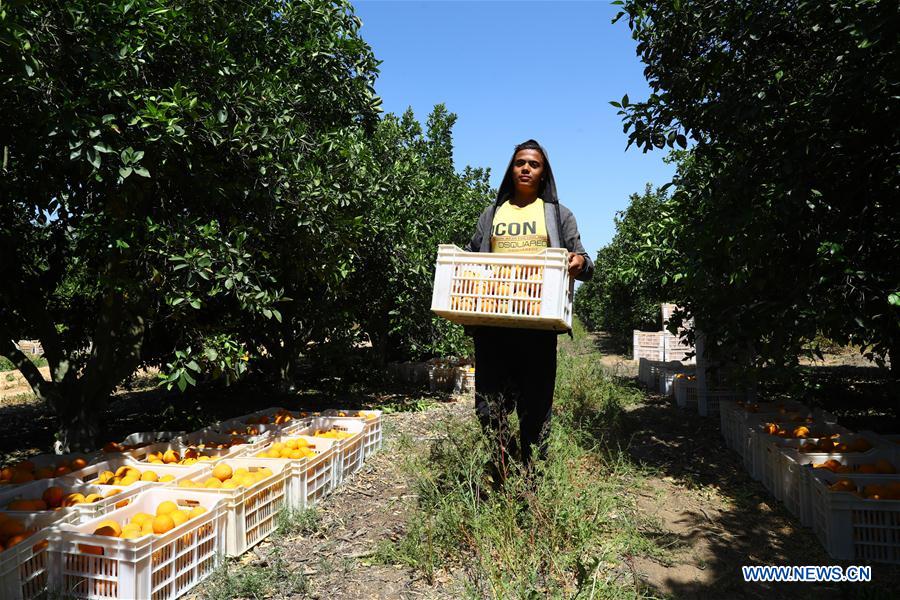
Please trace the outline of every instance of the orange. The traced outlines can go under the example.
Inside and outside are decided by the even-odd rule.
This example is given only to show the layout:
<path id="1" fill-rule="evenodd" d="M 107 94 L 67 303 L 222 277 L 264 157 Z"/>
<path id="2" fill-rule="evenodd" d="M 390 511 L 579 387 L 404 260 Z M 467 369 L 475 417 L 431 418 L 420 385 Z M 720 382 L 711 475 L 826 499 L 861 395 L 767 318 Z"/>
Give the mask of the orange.
<path id="1" fill-rule="evenodd" d="M 0 523 L 0 538 L 7 538 L 25 533 L 26 528 L 22 522 L 15 518 L 8 518 Z"/>
<path id="2" fill-rule="evenodd" d="M 189 513 L 189 518 L 195 518 L 207 512 L 206 508 L 202 506 L 195 506 Z"/>
<path id="3" fill-rule="evenodd" d="M 841 479 L 828 487 L 832 491 L 856 491 L 856 485 L 851 481 L 847 479 Z"/>
<path id="4" fill-rule="evenodd" d="M 866 452 L 872 448 L 872 444 L 865 438 L 858 438 L 849 444 L 852 450 L 856 452 Z"/>
<path id="5" fill-rule="evenodd" d="M 233 474 L 233 469 L 228 465 L 223 463 L 215 466 L 212 472 L 213 477 L 217 478 L 221 482 L 231 478 Z"/>
<path id="6" fill-rule="evenodd" d="M 162 534 L 171 530 L 175 527 L 175 523 L 170 514 L 158 514 L 153 521 L 152 527 L 155 534 Z"/>
<path id="7" fill-rule="evenodd" d="M 21 534 L 10 537 L 6 544 L 6 547 L 9 548 L 23 541 L 28 538 L 31 534 L 26 532 L 26 533 Z"/>
<path id="8" fill-rule="evenodd" d="M 215 477 L 211 477 L 204 482 L 204 488 L 212 488 L 217 489 L 222 487 L 222 481 L 221 481 Z"/>
<path id="9" fill-rule="evenodd" d="M 32 472 L 19 469 L 15 469 L 13 473 L 11 480 L 12 483 L 17 484 L 25 483 L 36 480 Z"/>
<path id="10" fill-rule="evenodd" d="M 48 507 L 55 508 L 61 506 L 65 494 L 62 488 L 55 486 L 51 486 L 44 491 L 41 498 L 47 503 Z"/>
<path id="11" fill-rule="evenodd" d="M 98 524 L 94 532 L 95 535 L 99 535 L 111 537 L 117 537 L 123 532 L 120 526 L 116 521 L 110 520 L 105 520 Z"/>
<path id="12" fill-rule="evenodd" d="M 792 434 L 794 438 L 805 438 L 809 436 L 810 432 L 809 428 L 805 426 L 798 426 L 793 430 Z"/>
<path id="13" fill-rule="evenodd" d="M 159 476 L 158 482 L 167 482 L 172 481 L 174 480 L 174 476 L 170 474 L 167 474 L 160 477 Z"/>
<path id="14" fill-rule="evenodd" d="M 141 530 L 142 534 L 146 535 L 150 534 L 154 534 L 153 525 L 153 517 L 147 521 L 142 525 Z"/>
<path id="15" fill-rule="evenodd" d="M 170 501 L 164 501 L 158 505 L 156 513 L 158 517 L 159 516 L 168 514 L 178 510 L 177 506 L 174 502 Z"/>
<path id="16" fill-rule="evenodd" d="M 87 464 L 86 460 L 82 458 L 77 458 L 72 461 L 71 466 L 73 470 L 79 470 L 85 468 Z"/>
<path id="17" fill-rule="evenodd" d="M 29 460 L 19 461 L 19 463 L 13 467 L 19 470 L 31 472 L 35 471 L 36 467 L 32 461 Z"/>
<path id="18" fill-rule="evenodd" d="M 93 493 L 86 496 L 85 495 L 84 502 L 85 503 L 92 503 L 97 502 L 103 499 L 102 494 Z"/>
<path id="19" fill-rule="evenodd" d="M 178 526 L 186 522 L 189 518 L 188 513 L 182 510 L 178 510 L 173 512 L 169 515 L 172 519 L 175 525 Z"/>
<path id="20" fill-rule="evenodd" d="M 876 484 L 864 486 L 862 493 L 864 498 L 871 499 L 882 499 L 886 495 L 885 492 L 886 491 L 884 486 Z"/>
<path id="21" fill-rule="evenodd" d="M 162 458 L 162 461 L 167 464 L 178 462 L 180 459 L 178 453 L 170 449 L 165 452 Z"/>
<path id="22" fill-rule="evenodd" d="M 141 526 L 148 521 L 152 521 L 153 515 L 146 513 L 140 512 L 142 513 L 137 513 L 131 517 L 131 522 Z"/>
<path id="23" fill-rule="evenodd" d="M 54 469 L 47 467 L 45 468 L 41 468 L 34 472 L 34 477 L 39 480 L 41 479 L 45 479 L 54 477 Z"/>
<path id="24" fill-rule="evenodd" d="M 63 507 L 69 507 L 85 502 L 85 497 L 80 493 L 71 493 L 66 496 L 63 501 L 62 504 Z"/>
<path id="25" fill-rule="evenodd" d="M 232 478 L 222 483 L 222 489 L 234 489 L 239 488 L 241 484 L 237 478 Z"/>
<path id="26" fill-rule="evenodd" d="M 199 487 L 197 483 L 191 480 L 187 479 L 180 482 L 179 481 L 178 487 L 187 489 L 191 488 L 195 488 Z"/>
<path id="27" fill-rule="evenodd" d="M 78 545 L 80 551 L 85 554 L 102 555 L 105 553 L 102 547 L 90 545 L 82 544 Z"/>
<path id="28" fill-rule="evenodd" d="M 136 529 L 130 528 L 123 531 L 119 536 L 122 539 L 136 539 L 142 537 L 145 535 L 140 528 Z"/>
<path id="29" fill-rule="evenodd" d="M 834 441 L 829 438 L 823 438 L 813 445 L 818 449 L 827 452 L 832 451 L 835 445 Z"/>
<path id="30" fill-rule="evenodd" d="M 894 474 L 897 472 L 895 467 L 891 463 L 885 459 L 880 459 L 876 461 L 874 466 L 877 473 L 882 474 Z"/>
<path id="31" fill-rule="evenodd" d="M 103 498 L 108 498 L 113 496 L 119 493 L 123 490 L 117 488 L 113 488 L 104 494 Z"/>

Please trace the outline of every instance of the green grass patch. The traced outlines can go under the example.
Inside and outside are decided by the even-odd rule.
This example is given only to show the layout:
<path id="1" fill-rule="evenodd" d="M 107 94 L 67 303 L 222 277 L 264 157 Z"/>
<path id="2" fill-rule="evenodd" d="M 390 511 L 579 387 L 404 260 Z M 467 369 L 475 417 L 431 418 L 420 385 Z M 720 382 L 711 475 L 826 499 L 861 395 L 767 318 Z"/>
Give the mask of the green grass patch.
<path id="1" fill-rule="evenodd" d="M 373 560 L 412 567 L 431 583 L 441 570 L 459 566 L 465 574 L 466 595 L 470 597 L 544 598 L 549 597 L 594 598 L 629 598 L 641 596 L 622 560 L 625 556 L 647 555 L 666 561 L 665 537 L 656 525 L 637 514 L 633 493 L 642 486 L 646 475 L 612 442 L 623 425 L 624 408 L 640 399 L 639 393 L 603 373 L 590 339 L 576 329 L 576 340 L 560 339 L 554 423 L 549 440 L 547 459 L 536 463 L 534 478 L 512 463 L 504 486 L 495 486 L 484 469 L 492 454 L 491 440 L 485 438 L 474 417 L 448 418 L 436 425 L 436 439 L 426 452 L 409 455 L 406 467 L 417 482 L 418 510 L 409 519 L 405 536 L 396 542 L 381 544 Z"/>
<path id="2" fill-rule="evenodd" d="M 0 356 L 0 372 L 13 371 L 18 369 L 13 362 L 4 356 Z M 48 362 L 43 356 L 37 356 L 27 355 L 30 361 L 39 368 L 42 367 L 47 366 Z"/>

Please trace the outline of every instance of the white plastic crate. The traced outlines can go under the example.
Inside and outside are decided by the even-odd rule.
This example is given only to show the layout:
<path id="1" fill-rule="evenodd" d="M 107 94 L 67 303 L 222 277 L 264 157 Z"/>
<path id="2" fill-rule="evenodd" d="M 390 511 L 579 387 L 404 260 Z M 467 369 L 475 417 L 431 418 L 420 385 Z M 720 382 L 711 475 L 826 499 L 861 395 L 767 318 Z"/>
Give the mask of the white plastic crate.
<path id="1" fill-rule="evenodd" d="M 875 484 L 881 485 L 894 484 L 900 480 L 897 476 L 868 477 L 863 483 L 857 476 L 822 472 L 816 472 L 811 479 L 812 524 L 814 532 L 829 554 L 835 559 L 853 561 L 857 564 L 874 562 L 881 563 L 900 564 L 900 500 L 865 499 L 851 492 L 830 491 L 827 486 L 841 479 L 848 479 L 859 486 Z"/>
<path id="2" fill-rule="evenodd" d="M 874 463 L 880 459 L 886 460 L 896 467 L 900 467 L 896 455 L 882 445 L 876 446 L 865 452 L 830 453 L 814 452 L 799 452 L 799 444 L 791 444 L 791 448 L 782 450 L 781 456 L 782 460 L 782 501 L 791 513 L 798 517 L 803 525 L 810 526 L 812 521 L 811 481 L 813 475 L 819 471 L 812 468 L 813 464 L 823 463 L 830 459 L 835 459 L 845 465 L 851 466 Z M 874 443 L 878 443 L 875 435 L 870 432 L 861 432 L 855 435 L 841 436 L 840 442 L 852 442 L 860 437 Z M 876 474 L 869 475 L 852 473 L 854 478 L 863 481 L 884 476 Z"/>
<path id="3" fill-rule="evenodd" d="M 134 540 L 92 535 L 99 521 L 95 520 L 75 526 L 63 525 L 51 539 L 50 549 L 52 574 L 49 588 L 67 597 L 98 599 L 136 599 L 173 600 L 183 595 L 202 581 L 221 563 L 225 542 L 225 517 L 224 502 L 214 495 L 169 488 L 154 488 L 143 494 L 131 505 L 103 517 L 123 524 L 139 512 L 155 514 L 157 506 L 164 501 L 173 501 L 185 510 L 201 505 L 208 511 L 191 519 L 164 534 L 143 536 Z"/>
<path id="4" fill-rule="evenodd" d="M 336 440 L 338 443 L 335 448 L 337 456 L 335 478 L 335 487 L 339 486 L 351 475 L 361 468 L 364 458 L 364 432 L 365 426 L 362 420 L 328 417 L 318 417 L 314 423 L 315 430 L 326 431 L 333 429 L 352 434 L 351 437 Z M 333 439 L 331 438 L 320 438 L 316 439 Z"/>
<path id="5" fill-rule="evenodd" d="M 286 465 L 287 476 L 286 487 L 287 505 L 294 509 L 304 509 L 312 506 L 333 490 L 335 483 L 336 464 L 339 456 L 337 440 L 326 439 L 302 435 L 284 435 L 271 442 L 284 442 L 290 439 L 303 438 L 316 454 L 314 458 L 290 459 L 261 457 L 255 456 L 260 461 L 280 462 Z M 258 451 L 265 452 L 269 446 L 269 444 Z"/>
<path id="6" fill-rule="evenodd" d="M 74 523 L 77 519 L 76 512 L 57 511 L 46 513 L 34 513 L 17 517 L 27 529 L 38 530 L 19 543 L 5 550 L 0 551 L 0 598 L 7 600 L 33 600 L 46 597 L 49 569 L 48 541 L 52 531 L 52 526 L 63 523 Z"/>
<path id="7" fill-rule="evenodd" d="M 382 430 L 382 421 L 383 415 L 381 410 L 364 410 L 362 411 L 338 411 L 336 417 L 331 414 L 334 411 L 324 411 L 322 416 L 327 416 L 333 418 L 337 423 L 344 419 L 349 419 L 358 421 L 362 421 L 365 425 L 363 432 L 365 437 L 363 452 L 363 461 L 382 447 L 383 443 Z M 314 428 L 313 426 L 309 431 L 312 433 Z M 347 415 L 341 418 L 341 414 Z"/>
<path id="8" fill-rule="evenodd" d="M 798 413 L 809 416 L 814 414 L 803 404 L 795 401 L 750 403 L 731 400 L 720 402 L 720 418 L 723 435 L 726 439 L 726 444 L 731 448 L 743 452 L 743 442 L 748 426 L 762 418 L 772 420 L 783 419 L 787 414 Z M 835 418 L 825 413 L 818 413 L 817 420 L 828 422 L 836 422 Z"/>
<path id="9" fill-rule="evenodd" d="M 663 361 L 666 359 L 665 350 L 665 339 L 663 331 L 655 332 L 646 332 L 637 330 L 633 330 L 633 361 L 639 362 L 643 359 L 654 361 Z"/>
<path id="10" fill-rule="evenodd" d="M 465 394 L 474 391 L 475 381 L 475 367 L 458 367 L 455 371 L 453 390 L 453 393 L 458 394 Z"/>
<path id="11" fill-rule="evenodd" d="M 104 498 L 95 502 L 78 504 L 56 510 L 50 509 L 43 511 L 11 511 L 4 508 L 11 502 L 18 499 L 30 500 L 41 499 L 44 492 L 50 487 L 56 486 L 62 488 L 65 494 L 79 493 L 85 496 L 92 494 L 98 494 L 102 496 L 109 493 L 113 488 L 102 486 L 80 484 L 69 478 L 59 478 L 34 481 L 0 493 L 0 510 L 12 516 L 24 517 L 29 514 L 74 513 L 78 522 L 84 522 L 99 517 L 131 502 L 147 485 L 138 483 L 128 488 L 116 487 L 120 492 L 108 498 Z"/>
<path id="12" fill-rule="evenodd" d="M 568 275 L 568 251 L 562 248 L 548 248 L 536 254 L 466 252 L 453 245 L 439 245 L 432 300 L 432 311 L 456 323 L 467 325 L 481 325 L 566 331 L 571 329 L 574 280 Z"/>
<path id="13" fill-rule="evenodd" d="M 744 464 L 749 474 L 759 481 L 763 482 L 772 480 L 771 476 L 767 479 L 767 467 L 778 464 L 772 461 L 767 462 L 768 446 L 793 438 L 767 434 L 763 431 L 764 423 L 759 423 L 749 430 L 749 451 L 744 456 Z M 826 437 L 835 434 L 847 435 L 853 432 L 837 424 L 818 422 L 789 422 L 783 424 L 785 429 L 792 429 L 799 426 L 806 426 L 810 432 L 806 439 Z"/>
<path id="14" fill-rule="evenodd" d="M 149 432 L 137 432 L 127 435 L 121 443 L 124 446 L 133 446 L 136 448 L 146 445 L 172 441 L 177 439 L 185 433 L 184 431 L 153 431 Z"/>
<path id="15" fill-rule="evenodd" d="M 227 464 L 234 470 L 244 467 L 252 473 L 264 467 L 271 468 L 273 475 L 247 488 L 223 489 L 197 487 L 190 490 L 213 495 L 223 499 L 226 516 L 226 540 L 225 551 L 228 556 L 238 556 L 272 533 L 276 527 L 276 515 L 284 507 L 286 500 L 286 482 L 289 472 L 286 464 L 255 458 L 229 458 L 207 467 L 191 475 L 183 477 L 170 485 L 176 486 L 187 478 L 202 486 L 212 475 L 213 468 L 219 464 Z"/>
<path id="16" fill-rule="evenodd" d="M 698 384 L 698 412 L 701 416 L 712 417 L 718 416 L 720 403 L 724 401 L 748 401 L 750 395 L 746 392 L 742 391 L 719 389 L 708 389 Z"/>
<path id="17" fill-rule="evenodd" d="M 697 387 L 696 380 L 685 378 L 677 378 L 673 380 L 673 393 L 677 406 L 681 408 L 697 407 Z"/>
<path id="18" fill-rule="evenodd" d="M 658 392 L 663 395 L 668 396 L 674 396 L 674 384 L 677 375 L 682 375 L 686 376 L 692 374 L 693 370 L 690 366 L 680 365 L 675 367 L 665 367 L 659 370 L 658 381 Z"/>

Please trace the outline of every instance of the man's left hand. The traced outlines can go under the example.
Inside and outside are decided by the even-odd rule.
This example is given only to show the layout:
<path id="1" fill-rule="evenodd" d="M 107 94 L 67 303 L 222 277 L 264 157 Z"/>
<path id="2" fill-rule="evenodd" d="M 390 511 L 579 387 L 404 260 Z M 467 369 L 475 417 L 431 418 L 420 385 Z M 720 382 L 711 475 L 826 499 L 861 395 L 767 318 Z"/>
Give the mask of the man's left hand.
<path id="1" fill-rule="evenodd" d="M 578 276 L 584 268 L 585 262 L 585 258 L 581 255 L 570 251 L 568 259 L 568 268 L 570 276 L 574 278 Z"/>

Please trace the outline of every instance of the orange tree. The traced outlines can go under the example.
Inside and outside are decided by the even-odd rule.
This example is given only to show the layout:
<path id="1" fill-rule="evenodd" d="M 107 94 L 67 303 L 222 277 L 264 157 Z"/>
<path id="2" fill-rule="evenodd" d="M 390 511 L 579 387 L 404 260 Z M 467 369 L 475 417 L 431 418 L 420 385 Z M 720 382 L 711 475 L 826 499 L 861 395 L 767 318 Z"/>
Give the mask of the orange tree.
<path id="1" fill-rule="evenodd" d="M 661 327 L 660 303 L 664 301 L 663 282 L 650 274 L 631 259 L 645 249 L 644 229 L 657 219 L 667 200 L 665 192 L 658 189 L 654 191 L 648 183 L 643 194 L 631 194 L 629 206 L 623 211 L 618 212 L 615 218 L 615 234 L 611 242 L 598 251 L 595 262 L 597 266 L 594 277 L 580 286 L 576 292 L 574 310 L 583 323 L 591 330 L 601 330 L 609 334 L 611 342 L 621 351 L 627 351 L 631 346 L 633 329 L 658 331 Z"/>
<path id="2" fill-rule="evenodd" d="M 308 195 L 310 173 L 328 167 L 329 146 L 348 128 L 374 129 L 379 103 L 372 90 L 377 61 L 358 34 L 360 23 L 347 2 L 254 0 L 174 3 L 153 0 L 71 1 L 5 4 L 0 14 L 0 147 L 0 279 L 0 336 L 2 349 L 59 417 L 62 448 L 90 448 L 98 431 L 97 415 L 114 387 L 142 364 L 162 364 L 168 384 L 184 389 L 202 374 L 238 376 L 247 359 L 246 329 L 260 322 L 278 322 L 286 299 L 276 254 L 301 253 L 346 224 L 338 194 Z M 7 340 L 36 336 L 43 342 L 51 373 L 50 382 Z M 269 236 L 290 218 L 307 244 L 281 249 Z M 345 256 L 326 256 L 306 253 L 301 267 L 318 274 L 340 268 Z"/>
<path id="3" fill-rule="evenodd" d="M 895 2 L 865 0 L 733 2 L 725 0 L 684 0 L 677 2 L 618 0 L 635 41 L 652 94 L 634 103 L 627 96 L 612 104 L 620 108 L 629 141 L 644 150 L 692 146 L 681 159 L 672 199 L 645 229 L 647 248 L 631 257 L 636 266 L 661 282 L 666 277 L 666 295 L 684 305 L 700 327 L 719 343 L 719 352 L 733 356 L 752 354 L 757 367 L 794 367 L 806 341 L 821 333 L 838 342 L 857 344 L 867 356 L 884 363 L 889 356 L 895 373 L 900 369 L 900 267 L 900 212 L 896 207 L 900 184 L 900 129 L 893 125 L 900 119 L 900 13 Z"/>

